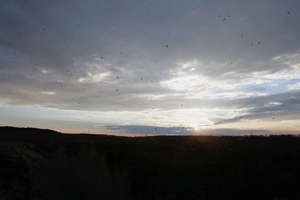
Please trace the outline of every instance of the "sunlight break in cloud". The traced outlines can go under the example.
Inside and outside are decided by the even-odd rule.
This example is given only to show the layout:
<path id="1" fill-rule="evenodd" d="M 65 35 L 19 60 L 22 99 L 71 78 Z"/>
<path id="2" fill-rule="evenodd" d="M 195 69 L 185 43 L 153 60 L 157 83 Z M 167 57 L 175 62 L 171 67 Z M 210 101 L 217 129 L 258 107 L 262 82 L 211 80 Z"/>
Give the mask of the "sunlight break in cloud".
<path id="1" fill-rule="evenodd" d="M 105 77 L 106 79 L 109 75 L 110 77 L 110 72 L 103 73 L 97 74 L 93 74 L 89 72 L 87 73 L 89 77 L 82 77 L 78 79 L 79 82 L 88 83 L 98 83 L 105 80 Z"/>
<path id="2" fill-rule="evenodd" d="M 297 84 L 292 85 L 288 85 L 288 89 L 291 90 L 300 90 L 300 82 L 295 83 Z"/>
<path id="3" fill-rule="evenodd" d="M 47 91 L 49 92 L 42 92 L 42 94 L 53 95 L 58 95 L 56 93 L 52 91 Z"/>

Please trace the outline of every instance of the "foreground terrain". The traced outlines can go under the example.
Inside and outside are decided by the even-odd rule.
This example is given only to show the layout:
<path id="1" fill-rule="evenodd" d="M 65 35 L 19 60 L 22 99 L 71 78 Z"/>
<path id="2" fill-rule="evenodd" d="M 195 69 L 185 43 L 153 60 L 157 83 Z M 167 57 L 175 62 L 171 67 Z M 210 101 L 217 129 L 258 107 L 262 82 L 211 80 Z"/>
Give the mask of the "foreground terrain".
<path id="1" fill-rule="evenodd" d="M 54 131 L 29 128 L 0 127 L 0 199 L 134 199 L 228 199 L 300 199 L 300 138 L 288 135 L 266 137 L 260 136 L 241 136 L 237 137 L 223 136 L 166 136 L 138 137 L 134 138 L 111 136 L 80 134 L 72 135 L 59 133 Z"/>

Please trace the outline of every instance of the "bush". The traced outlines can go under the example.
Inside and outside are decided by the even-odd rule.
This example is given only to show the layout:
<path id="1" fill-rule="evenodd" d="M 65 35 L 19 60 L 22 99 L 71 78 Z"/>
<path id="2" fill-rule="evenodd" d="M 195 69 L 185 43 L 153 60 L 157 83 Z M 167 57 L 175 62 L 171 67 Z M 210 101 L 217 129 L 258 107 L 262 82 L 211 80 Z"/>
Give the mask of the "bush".
<path id="1" fill-rule="evenodd" d="M 105 160 L 105 154 L 99 157 L 93 145 L 88 155 L 86 147 L 82 145 L 82 149 L 77 157 L 74 155 L 67 156 L 64 146 L 61 144 L 59 151 L 55 154 L 53 156 L 48 164 L 43 168 L 41 177 L 44 181 L 44 185 L 46 189 L 44 199 L 74 199 L 116 199 L 126 199 L 129 192 L 129 182 L 127 178 L 127 170 L 120 172 L 116 168 L 115 172 L 110 171 Z"/>
<path id="2" fill-rule="evenodd" d="M 22 189 L 18 183 L 16 179 L 9 181 L 10 188 L 11 186 L 11 189 L 1 188 L 0 189 L 0 200 L 14 200 L 20 198 L 21 195 L 18 193 L 21 193 Z M 0 183 L 1 186 L 3 184 L 1 183 Z"/>

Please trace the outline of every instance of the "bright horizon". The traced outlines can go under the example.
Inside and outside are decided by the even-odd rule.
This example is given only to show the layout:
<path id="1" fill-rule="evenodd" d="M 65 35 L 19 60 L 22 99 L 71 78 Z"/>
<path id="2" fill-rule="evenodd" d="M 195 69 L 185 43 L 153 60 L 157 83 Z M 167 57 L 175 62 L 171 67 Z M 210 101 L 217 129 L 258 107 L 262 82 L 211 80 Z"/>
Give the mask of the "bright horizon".
<path id="1" fill-rule="evenodd" d="M 159 135 L 243 135 L 300 134 L 300 25 L 299 1 L 264 1 L 256 0 L 247 2 L 214 0 L 210 1 L 101 1 L 93 0 L 68 2 L 64 0 L 44 1 L 5 0 L 0 3 L 1 28 L 0 43 L 0 126 L 29 127 L 53 130 L 64 133 L 85 133 L 130 136 Z"/>

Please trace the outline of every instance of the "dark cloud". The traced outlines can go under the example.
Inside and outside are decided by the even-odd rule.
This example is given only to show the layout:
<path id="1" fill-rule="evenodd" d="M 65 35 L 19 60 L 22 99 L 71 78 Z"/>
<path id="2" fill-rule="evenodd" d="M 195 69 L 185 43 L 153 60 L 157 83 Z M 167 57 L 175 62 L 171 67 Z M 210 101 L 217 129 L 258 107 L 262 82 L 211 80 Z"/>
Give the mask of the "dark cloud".
<path id="1" fill-rule="evenodd" d="M 227 135 L 231 136 L 236 135 L 247 135 L 256 134 L 254 135 L 277 134 L 270 131 L 266 130 L 259 130 L 251 129 L 247 130 L 227 129 L 207 129 L 200 131 L 196 131 L 188 129 L 184 127 L 157 127 L 153 126 L 125 125 L 111 125 L 107 126 L 102 126 L 108 130 L 119 131 L 119 133 L 149 135 L 207 135 L 218 136 Z"/>
<path id="2" fill-rule="evenodd" d="M 238 108 L 249 108 L 246 115 L 243 115 L 242 118 L 240 116 L 228 119 L 226 119 L 226 123 L 231 123 L 236 122 L 247 119 L 253 120 L 254 119 L 270 119 L 275 117 L 278 120 L 295 120 L 300 119 L 300 115 L 298 111 L 300 108 L 300 91 L 290 91 L 292 92 L 287 92 L 283 94 L 272 95 L 264 97 L 261 97 L 244 100 L 235 100 L 228 102 L 227 107 L 231 107 L 234 105 Z M 220 120 L 216 119 L 216 123 L 221 124 L 225 124 L 224 119 Z M 223 104 L 224 109 L 226 105 Z"/>
<path id="3" fill-rule="evenodd" d="M 123 132 L 130 134 L 157 135 L 192 135 L 194 134 L 192 131 L 188 130 L 184 127 L 165 127 L 149 126 L 129 125 L 118 125 L 114 126 L 102 126 L 105 128 L 109 130 L 115 130 Z"/>

